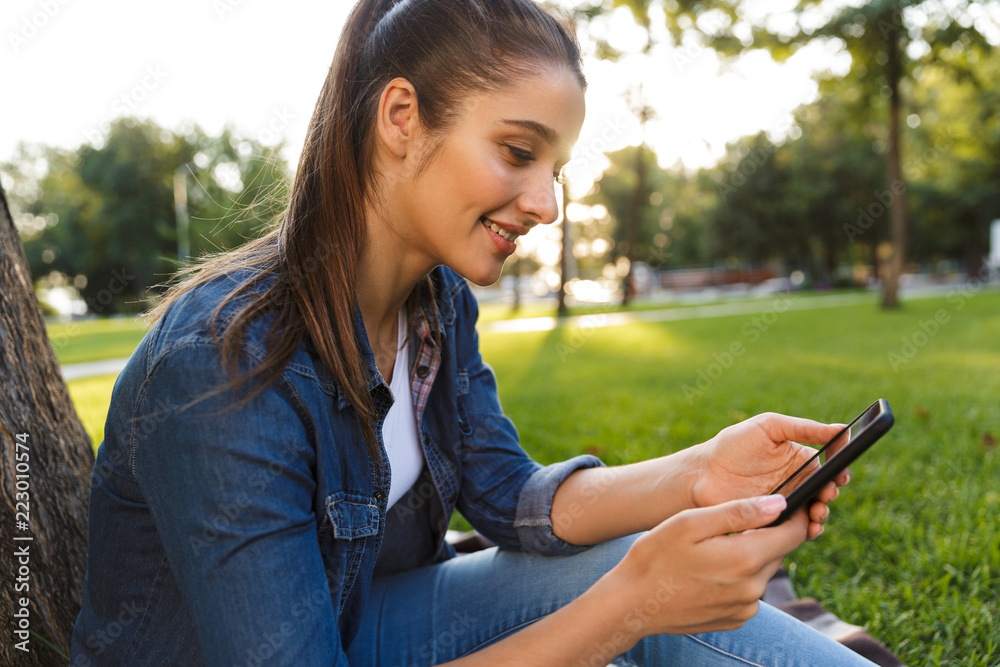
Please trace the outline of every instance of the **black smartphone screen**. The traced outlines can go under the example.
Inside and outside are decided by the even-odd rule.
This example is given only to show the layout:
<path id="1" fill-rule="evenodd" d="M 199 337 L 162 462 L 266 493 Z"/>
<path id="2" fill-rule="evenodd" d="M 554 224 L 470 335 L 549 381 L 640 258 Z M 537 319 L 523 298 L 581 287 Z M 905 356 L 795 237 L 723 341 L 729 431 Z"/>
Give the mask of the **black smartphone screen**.
<path id="1" fill-rule="evenodd" d="M 770 526 L 780 524 L 817 495 L 826 484 L 834 478 L 889 430 L 894 421 L 890 406 L 885 399 L 878 399 L 821 448 L 803 465 L 774 489 L 771 493 L 781 493 L 787 497 L 787 506 Z M 817 469 L 811 466 L 818 458 L 822 463 Z"/>

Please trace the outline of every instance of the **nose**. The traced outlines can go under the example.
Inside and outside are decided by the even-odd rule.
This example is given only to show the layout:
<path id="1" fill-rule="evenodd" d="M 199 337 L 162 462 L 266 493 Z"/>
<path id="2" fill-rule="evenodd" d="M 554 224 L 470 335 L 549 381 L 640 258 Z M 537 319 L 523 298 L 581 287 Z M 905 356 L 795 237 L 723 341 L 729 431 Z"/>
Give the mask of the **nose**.
<path id="1" fill-rule="evenodd" d="M 533 175 L 526 184 L 525 190 L 519 198 L 518 203 L 519 212 L 526 223 L 530 221 L 531 225 L 540 224 L 550 224 L 558 219 L 560 211 L 555 189 L 556 185 L 550 173 L 545 173 L 540 168 L 538 175 Z"/>

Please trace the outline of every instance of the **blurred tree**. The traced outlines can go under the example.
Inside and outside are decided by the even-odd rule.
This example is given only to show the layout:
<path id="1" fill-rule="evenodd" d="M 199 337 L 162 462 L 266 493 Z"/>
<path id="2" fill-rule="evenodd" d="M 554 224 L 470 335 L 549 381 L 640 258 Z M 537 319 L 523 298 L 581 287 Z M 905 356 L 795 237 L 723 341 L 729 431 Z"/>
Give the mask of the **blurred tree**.
<path id="1" fill-rule="evenodd" d="M 1000 89 L 1000 51 L 984 57 L 974 51 L 952 50 L 940 56 L 947 64 L 932 63 L 914 71 L 914 110 L 907 120 L 912 124 L 913 148 L 903 167 L 909 181 L 913 183 L 914 208 L 922 214 L 915 221 L 913 253 L 916 258 L 928 263 L 957 257 L 969 276 L 979 274 L 988 248 L 990 221 L 1000 218 Z"/>
<path id="2" fill-rule="evenodd" d="M 207 136 L 197 125 L 182 134 L 165 130 L 152 122 L 126 118 L 113 122 L 102 145 L 83 144 L 75 152 L 52 148 L 20 146 L 13 160 L 2 167 L 12 182 L 12 207 L 33 275 L 38 279 L 56 272 L 66 275 L 95 314 L 142 310 L 148 303 L 150 287 L 162 282 L 178 268 L 178 237 L 174 204 L 174 172 L 179 168 L 186 174 L 190 218 L 190 244 L 192 256 L 228 249 L 257 234 L 281 213 L 289 180 L 288 170 L 278 151 L 224 129 L 218 137 Z"/>
<path id="3" fill-rule="evenodd" d="M 568 317 L 567 294 L 566 286 L 569 279 L 569 255 L 572 251 L 571 234 L 571 228 L 566 212 L 569 201 L 569 190 L 567 181 L 563 180 L 561 187 L 561 205 L 560 238 L 559 267 L 559 287 L 557 293 L 557 317 Z"/>
<path id="4" fill-rule="evenodd" d="M 103 146 L 83 145 L 77 152 L 76 169 L 83 185 L 99 204 L 90 217 L 78 221 L 85 231 L 88 244 L 74 249 L 75 273 L 86 275 L 86 283 L 80 290 L 91 311 L 105 313 L 133 309 L 142 302 L 147 288 L 171 270 L 170 249 L 174 245 L 172 192 L 166 175 L 171 174 L 179 158 L 172 149 L 172 141 L 163 141 L 160 128 L 151 122 L 139 123 L 126 119 L 112 124 Z"/>
<path id="5" fill-rule="evenodd" d="M 738 0 L 603 0 L 596 5 L 601 8 L 624 6 L 630 8 L 638 26 L 649 26 L 650 8 L 655 5 L 660 9 L 677 45 L 684 43 L 685 38 L 702 42 L 723 54 L 733 56 L 752 49 L 766 48 L 775 59 L 784 60 L 804 45 L 816 40 L 837 40 L 852 57 L 852 70 L 869 91 L 884 95 L 888 102 L 886 142 L 887 169 L 890 192 L 897 193 L 890 204 L 892 253 L 883 280 L 883 308 L 894 308 L 898 303 L 898 283 L 903 264 L 907 235 L 906 187 L 902 170 L 900 117 L 903 104 L 901 86 L 912 70 L 914 59 L 930 62 L 937 60 L 940 53 L 958 43 L 979 50 L 989 50 L 991 46 L 978 27 L 990 19 L 982 4 L 996 5 L 998 0 L 956 0 L 946 3 L 935 0 L 869 0 L 858 5 L 830 9 L 831 5 L 817 0 L 798 0 L 791 12 L 784 9 L 769 12 L 759 5 L 750 11 Z M 586 16 L 595 16 L 601 12 L 588 3 L 582 12 Z"/>
<path id="6" fill-rule="evenodd" d="M 184 135 L 175 135 L 176 151 L 186 172 L 192 221 L 191 226 L 191 250 L 193 256 L 228 249 L 258 235 L 283 212 L 290 180 L 288 165 L 279 155 L 282 145 L 270 148 L 256 141 L 235 135 L 230 128 L 224 128 L 218 137 L 209 136 L 196 126 L 192 131 Z"/>
<path id="7" fill-rule="evenodd" d="M 704 222 L 716 201 L 715 187 L 707 178 L 685 173 L 680 166 L 668 170 L 659 166 L 654 152 L 644 143 L 607 154 L 611 163 L 591 192 L 583 200 L 584 204 L 605 206 L 613 224 L 609 231 L 615 249 L 614 256 L 624 256 L 624 246 L 632 246 L 632 260 L 644 262 L 654 268 L 667 268 L 702 263 L 709 259 L 704 232 Z M 636 221 L 636 228 L 631 233 L 622 222 L 632 216 Z"/>
<path id="8" fill-rule="evenodd" d="M 802 270 L 824 284 L 834 283 L 837 264 L 844 259 L 871 261 L 879 241 L 886 239 L 885 201 L 893 195 L 885 193 L 884 175 L 877 160 L 872 159 L 871 123 L 865 123 L 867 112 L 851 75 L 843 79 L 827 79 L 821 87 L 823 94 L 816 103 L 802 106 L 797 112 L 793 138 L 777 146 L 763 133 L 729 145 L 726 156 L 712 172 L 719 200 L 711 221 L 712 254 L 724 257 L 738 247 L 740 256 L 754 262 L 775 261 Z"/>

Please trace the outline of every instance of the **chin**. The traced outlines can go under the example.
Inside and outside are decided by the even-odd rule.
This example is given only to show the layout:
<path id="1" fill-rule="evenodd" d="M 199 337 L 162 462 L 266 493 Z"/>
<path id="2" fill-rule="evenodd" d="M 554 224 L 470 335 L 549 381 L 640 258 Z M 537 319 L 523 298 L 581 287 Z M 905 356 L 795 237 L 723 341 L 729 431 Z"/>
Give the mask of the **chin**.
<path id="1" fill-rule="evenodd" d="M 464 266 L 448 264 L 449 267 L 464 278 L 478 286 L 485 287 L 495 284 L 499 279 L 501 275 L 503 266 L 503 261 L 498 261 L 494 260 L 485 264 L 481 263 L 471 266 Z"/>

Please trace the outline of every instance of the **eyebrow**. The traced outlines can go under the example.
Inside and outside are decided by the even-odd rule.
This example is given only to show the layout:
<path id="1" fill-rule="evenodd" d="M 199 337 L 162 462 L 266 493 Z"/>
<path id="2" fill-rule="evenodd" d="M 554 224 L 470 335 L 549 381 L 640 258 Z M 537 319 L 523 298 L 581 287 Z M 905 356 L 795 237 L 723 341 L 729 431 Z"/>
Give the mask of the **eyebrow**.
<path id="1" fill-rule="evenodd" d="M 524 119 L 502 119 L 500 123 L 507 125 L 521 128 L 537 135 L 550 144 L 558 148 L 564 153 L 568 153 L 567 147 L 563 145 L 560 135 L 552 128 L 536 121 Z"/>

